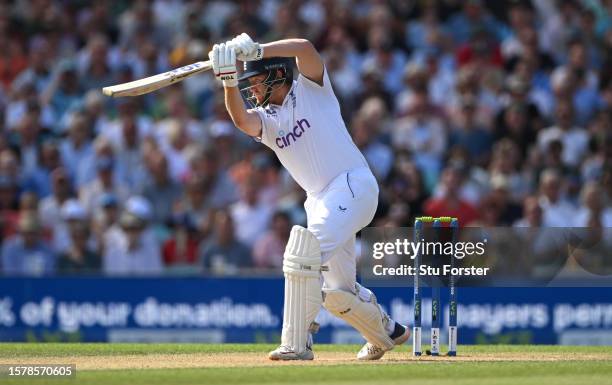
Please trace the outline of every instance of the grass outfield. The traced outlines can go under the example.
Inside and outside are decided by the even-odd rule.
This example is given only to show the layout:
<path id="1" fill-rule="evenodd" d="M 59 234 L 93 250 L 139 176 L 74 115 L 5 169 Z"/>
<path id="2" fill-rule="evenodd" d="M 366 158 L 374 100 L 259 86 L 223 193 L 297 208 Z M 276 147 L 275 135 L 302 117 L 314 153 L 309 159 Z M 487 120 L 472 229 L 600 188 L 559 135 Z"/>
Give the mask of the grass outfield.
<path id="1" fill-rule="evenodd" d="M 460 346 L 459 357 L 411 357 L 409 345 L 387 354 L 383 360 L 375 362 L 357 362 L 354 357 L 359 345 L 317 345 L 315 362 L 271 362 L 266 359 L 266 353 L 276 346 L 271 345 L 233 344 L 214 345 L 198 344 L 18 344 L 2 343 L 0 347 L 0 364 L 54 364 L 77 364 L 77 379 L 0 379 L 0 384 L 131 384 L 305 384 L 419 384 L 537 384 L 552 383 L 557 385 L 594 383 L 599 384 L 612 384 L 612 347 L 527 346 L 523 345 Z"/>

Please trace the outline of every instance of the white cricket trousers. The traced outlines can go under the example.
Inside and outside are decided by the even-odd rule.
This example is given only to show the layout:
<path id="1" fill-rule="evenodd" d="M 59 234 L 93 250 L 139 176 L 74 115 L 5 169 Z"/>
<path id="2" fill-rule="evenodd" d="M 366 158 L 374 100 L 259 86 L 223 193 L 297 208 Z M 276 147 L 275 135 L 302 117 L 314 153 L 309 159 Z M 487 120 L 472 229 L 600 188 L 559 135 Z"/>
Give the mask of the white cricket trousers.
<path id="1" fill-rule="evenodd" d="M 374 216 L 377 207 L 379 188 L 376 180 L 369 168 L 364 167 L 344 172 L 335 178 L 321 191 L 315 194 L 308 194 L 304 205 L 307 216 L 307 227 L 316 237 L 319 241 L 322 254 L 323 266 L 327 266 L 329 270 L 322 272 L 324 289 L 341 289 L 355 293 L 356 270 L 355 234 L 370 223 Z"/>

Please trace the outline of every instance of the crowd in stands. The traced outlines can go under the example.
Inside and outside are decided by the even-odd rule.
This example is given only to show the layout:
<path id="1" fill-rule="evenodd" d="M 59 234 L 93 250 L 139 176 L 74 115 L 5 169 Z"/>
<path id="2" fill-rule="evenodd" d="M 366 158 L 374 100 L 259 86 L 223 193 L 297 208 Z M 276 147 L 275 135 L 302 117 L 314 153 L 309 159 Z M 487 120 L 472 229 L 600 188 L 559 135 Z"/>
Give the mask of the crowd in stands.
<path id="1" fill-rule="evenodd" d="M 244 268 L 280 271 L 285 243 L 292 224 L 305 224 L 304 195 L 269 149 L 235 129 L 225 109 L 221 87 L 210 73 L 190 78 L 177 85 L 141 97 L 112 99 L 101 95 L 102 87 L 152 75 L 206 58 L 211 46 L 245 31 L 261 42 L 293 37 L 309 38 L 324 59 L 348 129 L 380 183 L 379 207 L 372 226 L 410 226 L 416 215 L 455 216 L 466 226 L 612 227 L 612 0 L 461 0 L 251 0 L 247 1 L 163 0 L 146 1 L 0 0 L 0 273 L 33 275 L 86 273 L 123 274 L 235 274 Z"/>

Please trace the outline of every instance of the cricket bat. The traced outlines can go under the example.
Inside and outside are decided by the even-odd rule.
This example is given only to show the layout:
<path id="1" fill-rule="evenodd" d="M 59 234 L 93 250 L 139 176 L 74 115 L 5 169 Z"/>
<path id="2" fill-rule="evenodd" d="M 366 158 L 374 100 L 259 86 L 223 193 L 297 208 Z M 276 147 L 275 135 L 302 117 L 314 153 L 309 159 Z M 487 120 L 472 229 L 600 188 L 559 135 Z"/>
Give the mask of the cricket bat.
<path id="1" fill-rule="evenodd" d="M 170 71 L 134 81 L 106 87 L 102 90 L 105 95 L 113 97 L 136 96 L 146 94 L 181 81 L 193 75 L 212 69 L 212 63 L 209 61 L 201 61 L 178 68 Z"/>

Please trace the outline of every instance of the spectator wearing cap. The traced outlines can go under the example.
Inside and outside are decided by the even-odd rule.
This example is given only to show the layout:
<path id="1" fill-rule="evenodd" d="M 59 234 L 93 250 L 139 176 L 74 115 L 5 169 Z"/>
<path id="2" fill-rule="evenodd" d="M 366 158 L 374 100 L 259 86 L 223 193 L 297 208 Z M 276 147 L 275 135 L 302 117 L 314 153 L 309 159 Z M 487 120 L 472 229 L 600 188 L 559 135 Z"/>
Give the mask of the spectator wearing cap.
<path id="1" fill-rule="evenodd" d="M 170 222 L 172 230 L 172 235 L 164 243 L 162 247 L 162 254 L 165 267 L 178 272 L 194 272 L 199 271 L 198 249 L 200 240 L 196 225 L 186 213 L 176 213 Z"/>
<path id="2" fill-rule="evenodd" d="M 236 225 L 235 231 L 237 239 L 248 247 L 253 247 L 258 238 L 261 234 L 261 229 L 267 229 L 272 213 L 272 207 L 261 201 L 260 196 L 260 190 L 261 182 L 253 176 L 250 176 L 241 187 L 241 199 L 230 206 L 230 213 L 233 223 L 238 224 L 249 224 L 249 226 Z"/>
<path id="3" fill-rule="evenodd" d="M 82 187 L 77 183 L 82 182 L 77 179 L 79 167 L 89 158 L 93 156 L 94 150 L 90 139 L 91 129 L 89 125 L 90 121 L 84 113 L 80 112 L 73 112 L 68 120 L 67 133 L 67 138 L 60 143 L 60 150 L 63 164 L 67 169 L 72 180 L 76 182 L 76 188 Z"/>
<path id="4" fill-rule="evenodd" d="M 282 268 L 283 258 L 285 247 L 288 240 L 291 227 L 290 219 L 288 214 L 281 211 L 276 211 L 272 217 L 270 229 L 263 234 L 255 243 L 253 249 L 253 261 L 254 267 L 261 268 L 269 268 L 278 269 Z"/>
<path id="5" fill-rule="evenodd" d="M 97 177 L 93 180 L 81 188 L 79 192 L 79 198 L 88 212 L 90 213 L 94 213 L 98 202 L 103 194 L 108 193 L 115 195 L 121 203 L 126 200 L 129 194 L 126 188 L 121 185 L 116 179 L 114 175 L 114 159 L 108 156 L 100 156 L 95 159 L 95 166 L 97 170 Z"/>
<path id="6" fill-rule="evenodd" d="M 498 225 L 506 226 L 510 226 L 514 223 L 521 217 L 522 211 L 521 206 L 513 201 L 510 192 L 510 179 L 501 174 L 496 174 L 491 180 L 491 190 L 487 196 L 490 199 L 491 203 L 499 207 L 499 214 L 497 222 Z"/>
<path id="7" fill-rule="evenodd" d="M 150 156 L 146 165 L 148 170 L 148 180 L 143 187 L 143 196 L 151 203 L 153 210 L 152 217 L 152 221 L 158 223 L 165 223 L 170 220 L 175 202 L 182 196 L 182 185 L 176 182 L 170 177 L 168 163 L 166 158 L 160 151 L 155 154 Z"/>
<path id="8" fill-rule="evenodd" d="M 469 203 L 460 197 L 460 193 L 464 180 L 464 175 L 462 170 L 456 166 L 449 166 L 444 170 L 440 179 L 440 197 L 433 197 L 428 199 L 424 204 L 424 211 L 426 215 L 435 217 L 446 216 L 456 217 L 462 225 L 468 225 L 479 217 L 477 210 Z"/>
<path id="9" fill-rule="evenodd" d="M 225 210 L 221 210 L 215 214 L 213 224 L 213 232 L 211 236 L 201 244 L 199 253 L 201 262 L 206 272 L 218 275 L 236 274 L 240 268 L 247 268 L 252 265 L 251 256 L 249 248 L 241 242 L 235 238 L 234 232 L 235 230 L 231 215 Z"/>
<path id="10" fill-rule="evenodd" d="M 136 196 L 131 198 L 125 203 L 125 208 L 120 217 L 118 225 L 108 230 L 104 238 L 103 269 L 105 273 L 111 275 L 140 274 L 158 274 L 162 272 L 162 262 L 159 243 L 149 228 L 152 213 L 150 203 L 141 197 Z"/>
<path id="11" fill-rule="evenodd" d="M 236 155 L 236 140 L 235 135 L 236 129 L 231 121 L 223 120 L 216 120 L 210 126 L 210 136 L 212 139 L 212 143 L 219 157 L 219 164 L 222 169 L 227 169 L 240 158 Z"/>
<path id="12" fill-rule="evenodd" d="M 48 228 L 52 231 L 52 247 L 58 253 L 63 252 L 70 248 L 71 244 L 71 229 L 74 227 L 85 227 L 90 225 L 89 216 L 81 203 L 76 199 L 68 199 L 61 205 L 60 217 L 56 219 L 56 222 L 49 224 Z M 91 246 L 95 247 L 95 239 L 89 239 Z"/>
<path id="13" fill-rule="evenodd" d="M 5 275 L 25 275 L 38 276 L 52 274 L 55 270 L 56 257 L 50 247 L 45 243 L 41 237 L 41 226 L 35 213 L 26 213 L 20 217 L 18 225 L 18 234 L 8 239 L 2 246 L 2 268 Z"/>
<path id="14" fill-rule="evenodd" d="M 53 228 L 57 223 L 61 222 L 61 210 L 64 203 L 72 196 L 73 192 L 70 179 L 66 169 L 59 167 L 52 171 L 51 176 L 52 194 L 42 199 L 41 198 L 39 210 L 41 222 L 44 227 Z"/>
<path id="15" fill-rule="evenodd" d="M 557 170 L 547 169 L 540 174 L 539 193 L 539 203 L 542 208 L 543 214 L 543 225 L 547 227 L 571 227 L 573 219 L 575 219 L 576 211 L 568 201 L 563 196 L 562 186 L 563 180 Z"/>
<path id="16" fill-rule="evenodd" d="M 574 121 L 573 107 L 571 101 L 567 100 L 562 100 L 558 102 L 556 109 L 556 124 L 541 131 L 538 136 L 538 144 L 540 151 L 544 153 L 549 150 L 550 143 L 556 140 L 561 142 L 563 148 L 562 159 L 565 165 L 573 168 L 578 167 L 583 158 L 587 153 L 590 138 L 588 132 L 584 128 L 575 126 Z"/>
<path id="17" fill-rule="evenodd" d="M 69 234 L 69 247 L 59 254 L 57 265 L 57 272 L 61 274 L 94 274 L 99 272 L 101 267 L 101 258 L 95 247 L 92 245 L 90 228 L 88 222 L 77 221 L 70 225 L 68 230 Z"/>
<path id="18" fill-rule="evenodd" d="M 518 106 L 523 109 L 523 113 L 527 122 L 535 130 L 541 129 L 545 123 L 537 105 L 532 99 L 532 93 L 530 93 L 532 86 L 529 81 L 525 76 L 517 74 L 513 74 L 506 79 L 505 84 L 505 92 L 502 99 L 503 106 L 496 116 L 495 121 L 496 125 L 503 127 L 506 125 L 505 118 L 508 109 Z"/>

